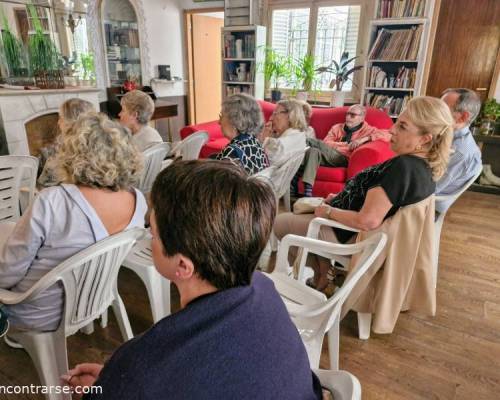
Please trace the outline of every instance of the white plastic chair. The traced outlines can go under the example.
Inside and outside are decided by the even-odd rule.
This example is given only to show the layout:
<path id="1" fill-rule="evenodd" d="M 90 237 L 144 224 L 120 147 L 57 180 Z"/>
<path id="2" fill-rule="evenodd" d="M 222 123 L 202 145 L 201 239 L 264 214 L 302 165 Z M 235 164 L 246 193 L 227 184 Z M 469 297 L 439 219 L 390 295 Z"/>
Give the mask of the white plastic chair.
<path id="1" fill-rule="evenodd" d="M 138 275 L 145 285 L 150 303 L 154 324 L 171 313 L 170 294 L 170 281 L 163 277 L 156 269 L 153 263 L 151 247 L 151 238 L 150 236 L 137 242 L 121 265 L 132 270 Z"/>
<path id="2" fill-rule="evenodd" d="M 209 139 L 209 134 L 205 131 L 197 131 L 174 145 L 169 155 L 180 156 L 182 160 L 194 160 L 198 159 L 202 147 L 207 143 Z M 164 160 L 162 164 L 162 169 L 169 165 L 174 161 L 171 159 L 167 160 Z"/>
<path id="3" fill-rule="evenodd" d="M 444 212 L 440 213 L 436 212 L 435 229 L 435 253 L 434 251 L 435 259 L 433 260 L 434 278 L 434 284 L 437 288 L 437 281 L 439 265 L 439 259 L 440 239 L 442 228 L 446 214 L 449 209 L 454 202 L 474 183 L 481 174 L 482 170 L 482 166 L 477 173 L 459 190 L 455 193 L 450 195 L 440 196 L 436 196 L 435 199 L 436 204 L 443 202 L 450 205 Z"/>
<path id="4" fill-rule="evenodd" d="M 141 178 L 139 183 L 137 187 L 142 193 L 146 194 L 150 192 L 152 188 L 154 180 L 155 180 L 162 167 L 162 162 L 168 153 L 170 149 L 170 144 L 164 142 L 153 145 L 145 150 L 144 150 L 143 154 L 144 162 L 144 166 Z"/>
<path id="5" fill-rule="evenodd" d="M 278 253 L 275 271 L 268 275 L 273 281 L 277 290 L 283 299 L 292 320 L 297 327 L 308 353 L 311 368 L 319 368 L 322 346 L 325 334 L 328 333 L 328 344 L 330 359 L 330 369 L 337 371 L 339 366 L 339 328 L 342 305 L 363 274 L 365 274 L 386 245 L 387 237 L 384 233 L 376 233 L 367 240 L 354 244 L 339 244 L 288 234 L 282 240 Z M 291 246 L 301 247 L 305 258 L 310 253 L 322 255 L 331 258 L 338 256 L 350 256 L 361 253 L 357 265 L 341 287 L 335 293 L 328 301 L 324 294 L 308 287 L 303 283 L 288 276 L 288 253 Z"/>
<path id="6" fill-rule="evenodd" d="M 315 369 L 314 372 L 320 380 L 322 387 L 323 387 L 331 391 L 335 400 L 361 400 L 362 396 L 361 384 L 357 378 L 352 374 L 346 371 L 336 371 Z"/>
<path id="7" fill-rule="evenodd" d="M 120 330 L 125 340 L 133 339 L 133 335 L 126 311 L 117 289 L 117 276 L 121 263 L 134 244 L 143 234 L 143 228 L 134 228 L 102 240 L 72 256 L 45 275 L 27 291 L 21 293 L 0 289 L 0 303 L 13 305 L 29 301 L 59 281 L 63 284 L 65 296 L 65 303 L 61 323 L 56 331 L 48 332 L 11 330 L 8 335 L 20 344 L 28 353 L 34 362 L 42 385 L 60 386 L 60 376 L 68 371 L 66 338 L 81 329 L 85 329 L 112 304 Z M 70 394 L 47 394 L 47 399 L 71 399 Z"/>
<path id="8" fill-rule="evenodd" d="M 22 156 L 11 155 L 7 156 L 0 156 L 0 222 L 5 222 L 10 221 L 15 222 L 19 219 L 21 214 L 20 201 L 20 193 L 21 187 L 26 187 L 28 192 L 27 197 L 28 206 L 33 201 L 36 184 L 36 178 L 38 167 L 38 159 L 30 156 Z M 27 176 L 27 179 L 22 179 Z"/>

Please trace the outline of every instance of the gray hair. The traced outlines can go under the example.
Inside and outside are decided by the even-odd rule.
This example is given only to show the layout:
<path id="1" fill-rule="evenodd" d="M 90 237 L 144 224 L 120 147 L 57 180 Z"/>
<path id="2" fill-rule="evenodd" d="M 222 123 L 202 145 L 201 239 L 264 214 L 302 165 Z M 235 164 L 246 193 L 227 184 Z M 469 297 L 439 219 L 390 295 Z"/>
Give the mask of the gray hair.
<path id="1" fill-rule="evenodd" d="M 121 101 L 121 105 L 126 107 L 128 111 L 137 113 L 137 120 L 139 124 L 143 125 L 147 124 L 150 120 L 153 114 L 155 109 L 154 103 L 149 95 L 139 90 L 134 90 L 127 93 L 122 97 Z"/>
<path id="2" fill-rule="evenodd" d="M 459 96 L 454 106 L 452 111 L 457 112 L 466 112 L 470 115 L 467 123 L 470 124 L 474 121 L 479 114 L 481 106 L 481 101 L 478 95 L 472 90 L 464 88 L 449 88 L 442 93 L 441 98 L 445 95 L 449 93 L 455 93 Z"/>
<path id="3" fill-rule="evenodd" d="M 296 129 L 301 131 L 305 131 L 308 126 L 304 112 L 304 102 L 294 99 L 288 99 L 286 100 L 280 100 L 277 104 L 285 109 L 288 113 L 288 117 L 289 123 L 291 128 Z"/>
<path id="4" fill-rule="evenodd" d="M 362 115 L 362 116 L 366 116 L 366 107 L 360 104 L 355 104 L 351 106 L 350 105 L 349 109 L 355 108 L 359 110 Z"/>
<path id="5" fill-rule="evenodd" d="M 239 134 L 244 133 L 254 136 L 257 136 L 261 131 L 264 125 L 262 112 L 260 107 L 256 100 L 251 95 L 241 93 L 239 94 L 235 94 L 225 99 L 222 104 L 222 112 Z"/>

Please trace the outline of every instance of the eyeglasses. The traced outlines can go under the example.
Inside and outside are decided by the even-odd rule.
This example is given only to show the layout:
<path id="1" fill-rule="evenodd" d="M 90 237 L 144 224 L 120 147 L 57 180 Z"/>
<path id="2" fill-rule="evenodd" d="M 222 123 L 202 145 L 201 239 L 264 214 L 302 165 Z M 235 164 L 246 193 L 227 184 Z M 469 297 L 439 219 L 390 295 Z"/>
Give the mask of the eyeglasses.
<path id="1" fill-rule="evenodd" d="M 349 117 L 354 118 L 360 116 L 361 116 L 361 114 L 357 114 L 352 112 L 348 112 L 347 111 L 346 116 L 351 116 Z"/>
<path id="2" fill-rule="evenodd" d="M 278 114 L 288 114 L 288 111 L 282 110 L 283 111 L 278 111 L 276 110 L 272 112 L 273 117 L 274 116 Z"/>

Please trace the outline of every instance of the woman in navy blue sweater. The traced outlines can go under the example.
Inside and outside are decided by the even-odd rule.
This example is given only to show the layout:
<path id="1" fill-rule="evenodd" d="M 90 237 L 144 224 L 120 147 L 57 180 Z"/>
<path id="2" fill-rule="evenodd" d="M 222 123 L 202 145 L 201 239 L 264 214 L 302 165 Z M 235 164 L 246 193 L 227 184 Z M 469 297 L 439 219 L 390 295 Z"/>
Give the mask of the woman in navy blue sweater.
<path id="1" fill-rule="evenodd" d="M 70 371 L 66 379 L 71 386 L 101 386 L 102 394 L 84 398 L 130 399 L 320 399 L 321 391 L 319 381 L 311 371 L 303 343 L 271 281 L 255 270 L 259 257 L 269 238 L 275 215 L 275 198 L 270 188 L 259 180 L 248 179 L 243 171 L 229 164 L 212 161 L 189 161 L 175 163 L 160 173 L 152 190 L 152 246 L 154 262 L 158 271 L 178 287 L 182 310 L 163 319 L 142 335 L 121 346 L 104 366 L 96 364 L 83 364 Z"/>

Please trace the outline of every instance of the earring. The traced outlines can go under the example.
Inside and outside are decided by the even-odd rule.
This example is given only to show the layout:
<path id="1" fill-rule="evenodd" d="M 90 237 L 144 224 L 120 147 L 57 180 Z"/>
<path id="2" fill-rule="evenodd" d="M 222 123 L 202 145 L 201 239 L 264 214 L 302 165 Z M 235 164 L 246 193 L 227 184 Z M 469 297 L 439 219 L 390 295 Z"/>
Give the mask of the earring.
<path id="1" fill-rule="evenodd" d="M 422 150 L 422 146 L 421 145 L 417 145 L 415 148 L 415 151 L 421 151 Z"/>

